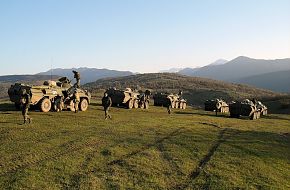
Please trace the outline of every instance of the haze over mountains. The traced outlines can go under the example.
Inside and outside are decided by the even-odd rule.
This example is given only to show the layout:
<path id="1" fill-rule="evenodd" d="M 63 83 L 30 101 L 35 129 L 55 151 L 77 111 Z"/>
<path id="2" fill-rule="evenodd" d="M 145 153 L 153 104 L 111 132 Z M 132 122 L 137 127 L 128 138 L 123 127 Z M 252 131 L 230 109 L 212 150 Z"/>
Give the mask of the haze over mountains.
<path id="1" fill-rule="evenodd" d="M 49 75 L 52 73 L 53 75 L 64 76 L 68 77 L 69 79 L 73 79 L 73 75 L 72 70 L 76 70 L 76 71 L 80 72 L 81 76 L 81 84 L 85 84 L 89 82 L 93 82 L 99 79 L 103 78 L 107 78 L 125 76 L 132 75 L 135 73 L 128 71 L 119 71 L 115 70 L 103 69 L 91 68 L 84 67 L 80 68 L 75 68 L 63 69 L 59 68 L 50 70 L 45 72 L 38 73 L 38 75 Z"/>
<path id="2" fill-rule="evenodd" d="M 290 87 L 286 84 L 290 84 L 290 80 L 288 76 L 290 68 L 290 58 L 273 60 L 255 59 L 249 58 L 244 56 L 240 56 L 230 61 L 219 64 L 214 63 L 200 68 L 186 68 L 178 72 L 180 74 L 191 76 L 201 77 L 208 78 L 230 82 L 249 84 L 258 87 L 272 90 L 282 92 L 290 92 Z"/>
<path id="3" fill-rule="evenodd" d="M 191 68 L 175 68 L 159 71 L 161 72 L 176 73 L 188 76 L 200 77 L 237 83 L 248 84 L 257 87 L 267 89 L 278 92 L 290 92 L 290 58 L 273 60 L 255 59 L 249 58 L 244 56 L 240 56 L 230 61 L 220 59 L 210 64 L 203 67 Z M 81 76 L 81 83 L 84 84 L 95 81 L 99 79 L 108 78 L 127 76 L 137 74 L 129 71 L 121 71 L 105 69 L 89 68 L 84 67 L 80 68 L 69 68 L 63 69 L 59 68 L 39 73 L 37 75 L 9 75 L 0 77 L 0 83 L 10 83 L 36 80 L 34 77 L 38 78 L 44 75 L 65 76 L 73 80 L 73 75 L 72 70 L 76 70 L 80 72 Z M 50 78 L 49 76 L 44 78 Z"/>

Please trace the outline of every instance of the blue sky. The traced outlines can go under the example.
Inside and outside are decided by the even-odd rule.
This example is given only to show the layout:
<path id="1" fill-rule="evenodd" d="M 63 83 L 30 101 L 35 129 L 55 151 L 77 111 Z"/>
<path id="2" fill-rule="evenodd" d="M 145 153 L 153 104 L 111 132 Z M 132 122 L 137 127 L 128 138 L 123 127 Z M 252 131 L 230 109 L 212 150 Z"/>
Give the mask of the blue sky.
<path id="1" fill-rule="evenodd" d="M 220 58 L 229 60 L 241 55 L 257 58 L 273 59 L 290 57 L 290 0 L 284 0 L 136 0 L 48 0 L 44 1 L 34 0 L 0 0 L 0 62 L 1 66 L 0 75 L 13 74 L 32 74 L 54 68 L 90 67 L 132 71 L 137 72 L 153 72 L 174 67 L 193 67 L 206 65 Z"/>

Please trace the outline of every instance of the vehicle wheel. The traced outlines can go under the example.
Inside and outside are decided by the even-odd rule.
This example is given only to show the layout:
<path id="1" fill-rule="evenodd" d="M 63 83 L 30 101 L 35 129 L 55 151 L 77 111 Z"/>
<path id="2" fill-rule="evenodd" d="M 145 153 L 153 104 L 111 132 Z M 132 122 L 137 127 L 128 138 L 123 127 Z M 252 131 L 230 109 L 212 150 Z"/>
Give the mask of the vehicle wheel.
<path id="1" fill-rule="evenodd" d="M 134 108 L 138 108 L 139 106 L 139 102 L 136 98 L 134 101 L 134 105 L 133 106 Z"/>
<path id="2" fill-rule="evenodd" d="M 75 110 L 74 101 L 72 100 L 70 100 L 69 107 L 70 111 L 75 112 Z"/>
<path id="3" fill-rule="evenodd" d="M 251 116 L 251 120 L 255 120 L 256 118 L 256 112 L 254 112 Z"/>
<path id="4" fill-rule="evenodd" d="M 85 111 L 88 109 L 89 103 L 88 105 L 88 100 L 86 98 L 82 98 L 80 102 L 79 107 L 80 111 Z"/>
<path id="5" fill-rule="evenodd" d="M 15 103 L 15 106 L 16 110 L 20 110 L 21 104 L 17 103 Z"/>
<path id="6" fill-rule="evenodd" d="M 128 109 L 132 109 L 133 107 L 134 102 L 133 101 L 131 98 L 127 103 L 127 107 Z"/>
<path id="7" fill-rule="evenodd" d="M 149 102 L 147 101 L 144 102 L 144 107 L 145 109 L 149 109 Z"/>
<path id="8" fill-rule="evenodd" d="M 43 98 L 40 103 L 40 111 L 43 112 L 49 112 L 51 108 L 52 104 L 51 106 L 51 101 L 47 98 Z"/>
<path id="9" fill-rule="evenodd" d="M 187 107 L 186 103 L 183 103 L 183 108 L 181 109 L 186 109 L 186 105 Z"/>
<path id="10" fill-rule="evenodd" d="M 175 102 L 172 102 L 171 105 L 172 108 L 175 108 Z"/>

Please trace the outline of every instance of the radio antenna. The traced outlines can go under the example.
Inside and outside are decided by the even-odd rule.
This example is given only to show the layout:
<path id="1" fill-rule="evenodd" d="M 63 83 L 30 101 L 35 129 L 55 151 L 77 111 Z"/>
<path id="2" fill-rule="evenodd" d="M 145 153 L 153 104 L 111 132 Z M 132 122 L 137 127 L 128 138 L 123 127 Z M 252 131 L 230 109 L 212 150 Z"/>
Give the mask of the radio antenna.
<path id="1" fill-rule="evenodd" d="M 51 57 L 51 63 L 50 76 L 52 82 L 52 69 L 53 57 Z"/>

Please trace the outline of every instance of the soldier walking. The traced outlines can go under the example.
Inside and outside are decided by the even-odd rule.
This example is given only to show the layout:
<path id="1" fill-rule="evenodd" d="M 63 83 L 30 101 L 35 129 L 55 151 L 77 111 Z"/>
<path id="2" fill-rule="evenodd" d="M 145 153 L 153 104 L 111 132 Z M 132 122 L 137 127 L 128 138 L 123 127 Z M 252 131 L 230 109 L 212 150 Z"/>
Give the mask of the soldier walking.
<path id="1" fill-rule="evenodd" d="M 80 99 L 79 92 L 78 94 L 77 89 L 75 89 L 73 96 L 74 107 L 75 109 L 75 113 L 79 112 L 78 111 Z"/>
<path id="2" fill-rule="evenodd" d="M 71 71 L 74 73 L 74 78 L 76 79 L 76 83 L 73 85 L 77 88 L 80 88 L 80 73 L 74 70 L 75 71 Z"/>
<path id="3" fill-rule="evenodd" d="M 172 105 L 171 104 L 171 100 L 168 98 L 166 98 L 166 104 L 165 102 L 166 105 L 168 114 L 171 114 L 171 109 Z"/>
<path id="4" fill-rule="evenodd" d="M 105 120 L 109 118 L 110 120 L 111 116 L 109 113 L 109 108 L 110 108 L 112 104 L 112 100 L 111 99 L 108 95 L 109 94 L 105 92 L 104 95 L 104 97 L 102 99 L 102 106 L 104 107 L 105 115 Z"/>
<path id="5" fill-rule="evenodd" d="M 25 125 L 27 123 L 27 119 L 29 123 L 31 123 L 31 119 L 29 115 L 28 116 L 28 111 L 30 107 L 31 99 L 30 93 L 26 90 L 23 91 L 22 104 L 22 113 L 24 121 L 23 125 L 24 123 Z"/>

